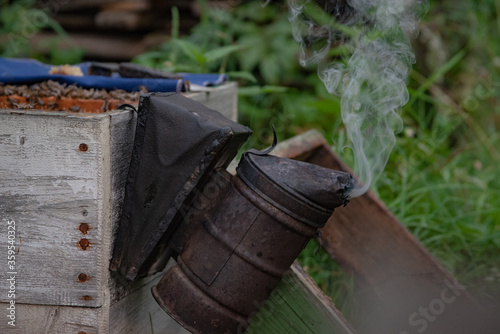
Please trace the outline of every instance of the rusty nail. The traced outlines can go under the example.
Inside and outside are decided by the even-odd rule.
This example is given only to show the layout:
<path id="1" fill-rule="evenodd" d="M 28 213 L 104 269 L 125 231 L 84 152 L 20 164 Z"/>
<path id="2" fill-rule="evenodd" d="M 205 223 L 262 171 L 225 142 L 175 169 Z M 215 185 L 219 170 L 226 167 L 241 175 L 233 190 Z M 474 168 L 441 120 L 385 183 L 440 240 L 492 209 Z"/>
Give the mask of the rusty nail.
<path id="1" fill-rule="evenodd" d="M 80 273 L 78 276 L 78 281 L 81 283 L 85 282 L 89 280 L 90 280 L 90 276 L 87 275 L 83 273 Z"/>
<path id="2" fill-rule="evenodd" d="M 82 296 L 80 299 L 85 301 L 89 301 L 94 299 L 90 296 L 86 295 Z"/>
<path id="3" fill-rule="evenodd" d="M 78 242 L 78 246 L 83 250 L 87 250 L 86 249 L 91 246 L 90 245 L 89 239 L 83 238 Z"/>
<path id="4" fill-rule="evenodd" d="M 79 146 L 79 150 L 83 152 L 86 152 L 88 149 L 88 145 L 84 143 L 81 143 Z"/>
<path id="5" fill-rule="evenodd" d="M 90 228 L 89 224 L 85 223 L 81 223 L 78 228 L 78 229 L 82 234 L 86 235 L 91 228 Z"/>

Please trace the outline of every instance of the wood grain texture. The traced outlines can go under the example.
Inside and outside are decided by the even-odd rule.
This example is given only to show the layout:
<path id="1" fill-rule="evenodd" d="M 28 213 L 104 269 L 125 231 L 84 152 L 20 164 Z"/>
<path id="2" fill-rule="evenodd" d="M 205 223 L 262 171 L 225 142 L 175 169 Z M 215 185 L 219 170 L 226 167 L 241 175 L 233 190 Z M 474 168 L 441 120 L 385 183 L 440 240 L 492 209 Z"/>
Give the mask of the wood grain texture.
<path id="1" fill-rule="evenodd" d="M 99 286 L 108 281 L 101 265 L 107 260 L 109 247 L 109 203 L 103 199 L 109 196 L 103 173 L 109 175 L 109 160 L 102 155 L 109 133 L 109 123 L 105 119 L 81 118 L 40 115 L 29 113 L 21 115 L 0 111 L 0 155 L 2 159 L 0 174 L 2 185 L 0 192 L 0 210 L 2 217 L 15 220 L 18 251 L 16 262 L 18 274 L 17 301 L 23 303 L 101 307 L 103 301 Z M 0 301 L 6 301 L 6 271 L 1 271 L 0 276 Z M 6 226 L 3 222 L 0 226 L 0 242 L 5 245 L 7 235 Z M 78 228 L 84 222 L 90 229 L 85 236 Z M 77 277 L 82 273 L 91 278 L 82 284 Z M 82 239 L 88 240 L 89 244 L 84 250 L 79 244 Z M 84 153 L 79 148 L 83 142 L 88 147 Z M 82 296 L 89 296 L 85 301 Z"/>
<path id="2" fill-rule="evenodd" d="M 102 320 L 108 317 L 106 313 L 110 309 L 102 308 L 76 307 L 66 306 L 31 305 L 24 304 L 16 304 L 16 326 L 12 327 L 7 325 L 6 321 L 0 321 L 0 333 L 38 334 L 63 334 L 83 332 L 87 334 L 108 333 L 106 324 Z M 0 303 L 0 307 L 2 310 L 6 308 L 8 304 Z"/>
<path id="3" fill-rule="evenodd" d="M 291 269 L 272 293 L 270 297 L 258 312 L 251 319 L 251 323 L 246 333 L 265 333 L 274 334 L 289 333 L 304 334 L 308 333 L 315 334 L 355 334 L 354 330 L 343 316 L 335 307 L 330 298 L 326 296 L 316 284 L 311 277 L 306 274 L 299 264 L 296 262 L 292 265 Z"/>

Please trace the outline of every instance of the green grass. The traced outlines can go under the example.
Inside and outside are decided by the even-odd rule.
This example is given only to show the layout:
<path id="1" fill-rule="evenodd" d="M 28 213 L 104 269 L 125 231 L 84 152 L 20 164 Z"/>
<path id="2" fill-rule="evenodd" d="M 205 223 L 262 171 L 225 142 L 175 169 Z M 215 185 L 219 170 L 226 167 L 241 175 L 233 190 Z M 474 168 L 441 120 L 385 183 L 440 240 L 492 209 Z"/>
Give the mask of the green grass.
<path id="1" fill-rule="evenodd" d="M 384 175 L 376 190 L 389 208 L 442 263 L 465 284 L 478 287 L 484 284 L 490 270 L 498 265 L 498 252 L 500 248 L 500 186 L 496 159 L 491 155 L 490 147 L 500 147 L 500 143 L 497 136 L 487 136 L 489 143 L 483 143 L 474 133 L 470 134 L 470 129 L 459 119 L 448 117 L 440 113 L 435 115 L 431 125 L 427 123 L 422 115 L 418 115 L 423 124 L 415 125 L 415 136 L 403 136 L 398 139 L 398 144 Z M 461 144 L 450 145 L 457 139 Z"/>

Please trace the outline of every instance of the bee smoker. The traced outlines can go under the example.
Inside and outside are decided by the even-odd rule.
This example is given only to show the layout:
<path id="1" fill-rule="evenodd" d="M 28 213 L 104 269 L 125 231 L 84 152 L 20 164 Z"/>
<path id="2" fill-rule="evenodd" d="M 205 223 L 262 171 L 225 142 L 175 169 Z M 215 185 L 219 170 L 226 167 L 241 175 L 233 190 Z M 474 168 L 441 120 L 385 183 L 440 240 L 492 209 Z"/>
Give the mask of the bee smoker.
<path id="1" fill-rule="evenodd" d="M 233 177 L 223 170 L 215 171 L 212 175 L 212 180 L 201 194 L 220 194 L 204 208 L 193 208 L 188 216 L 189 226 L 186 233 L 188 237 L 177 259 L 177 264 L 172 267 L 153 290 L 154 297 L 164 310 L 190 331 L 196 333 L 234 333 L 246 327 L 249 315 L 257 310 L 280 281 L 283 275 L 309 241 L 325 223 L 332 213 L 334 208 L 345 203 L 347 190 L 353 182 L 349 174 L 331 170 L 307 163 L 266 155 L 261 155 L 254 151 L 245 153 L 237 169 L 237 174 Z"/>
<path id="2" fill-rule="evenodd" d="M 153 272 L 139 267 L 162 269 L 157 263 L 166 263 L 157 259 L 175 255 L 177 261 L 152 290 L 153 296 L 161 307 L 180 324 L 193 333 L 234 333 L 244 330 L 248 324 L 248 318 L 268 297 L 309 240 L 317 235 L 333 212 L 334 208 L 347 203 L 347 195 L 354 182 L 350 174 L 321 167 L 308 163 L 272 156 L 265 152 L 251 150 L 244 153 L 234 175 L 229 174 L 225 169 L 225 162 L 217 166 L 217 159 L 194 168 L 199 175 L 200 166 L 204 169 L 198 182 L 183 199 L 183 204 L 176 207 L 177 220 L 175 231 L 166 233 L 175 221 L 170 220 L 153 251 L 150 244 L 142 248 L 150 251 L 156 259 L 135 264 L 126 258 L 131 257 L 130 248 L 138 248 L 136 243 L 121 248 L 121 266 L 114 266 L 115 270 L 125 273 Z M 208 154 L 209 157 L 234 157 L 236 145 L 229 145 L 215 154 Z M 137 218 L 148 214 L 141 204 L 133 202 L 130 206 L 137 205 L 139 212 Z M 133 225 L 132 210 L 121 221 Z M 129 175 L 129 182 L 142 184 L 136 191 L 144 189 L 147 184 L 136 179 L 132 180 Z M 190 105 L 199 109 L 195 113 L 199 116 L 203 106 Z M 169 211 L 169 206 L 161 206 L 161 211 Z M 231 147 L 233 155 L 227 154 L 227 147 Z"/>

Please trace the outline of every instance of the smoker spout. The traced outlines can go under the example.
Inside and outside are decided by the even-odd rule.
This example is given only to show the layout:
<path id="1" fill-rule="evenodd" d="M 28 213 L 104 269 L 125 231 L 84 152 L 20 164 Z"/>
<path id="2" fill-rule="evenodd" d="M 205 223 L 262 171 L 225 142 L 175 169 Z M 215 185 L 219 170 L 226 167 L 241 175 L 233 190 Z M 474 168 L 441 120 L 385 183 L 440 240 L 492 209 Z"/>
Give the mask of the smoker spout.
<path id="1" fill-rule="evenodd" d="M 349 198 L 349 193 L 355 185 L 354 178 L 348 173 L 336 170 L 327 169 L 313 164 L 303 163 L 299 166 L 304 168 L 303 172 L 303 177 L 299 179 L 290 179 L 286 182 L 290 187 L 300 194 L 316 204 L 333 211 L 337 207 L 348 204 Z"/>

